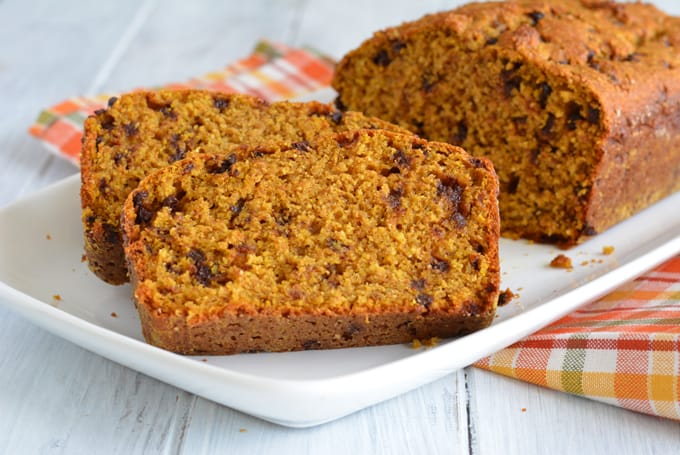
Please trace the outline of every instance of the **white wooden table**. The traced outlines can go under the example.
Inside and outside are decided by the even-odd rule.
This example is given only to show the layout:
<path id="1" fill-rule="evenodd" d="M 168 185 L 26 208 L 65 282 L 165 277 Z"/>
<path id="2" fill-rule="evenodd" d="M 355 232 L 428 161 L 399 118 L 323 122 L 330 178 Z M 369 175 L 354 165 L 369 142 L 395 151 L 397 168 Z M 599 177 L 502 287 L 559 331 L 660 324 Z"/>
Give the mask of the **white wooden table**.
<path id="1" fill-rule="evenodd" d="M 468 368 L 399 397 L 322 426 L 308 429 L 289 429 L 258 420 L 160 382 L 81 349 L 34 326 L 0 306 L 0 453 L 148 453 L 405 454 L 560 454 L 564 453 L 663 454 L 680 453 L 680 424 L 638 414 Z M 295 45 L 311 45 L 337 58 L 369 36 L 372 31 L 448 7 L 458 2 L 393 0 L 368 2 L 319 0 L 194 2 L 157 0 L 102 2 L 0 0 L 0 207 L 78 171 L 74 167 L 45 153 L 41 145 L 27 135 L 26 129 L 41 108 L 72 95 L 123 91 L 136 87 L 182 80 L 220 67 L 247 54 L 258 39 L 265 38 Z M 656 1 L 665 10 L 680 15 L 680 1 Z"/>

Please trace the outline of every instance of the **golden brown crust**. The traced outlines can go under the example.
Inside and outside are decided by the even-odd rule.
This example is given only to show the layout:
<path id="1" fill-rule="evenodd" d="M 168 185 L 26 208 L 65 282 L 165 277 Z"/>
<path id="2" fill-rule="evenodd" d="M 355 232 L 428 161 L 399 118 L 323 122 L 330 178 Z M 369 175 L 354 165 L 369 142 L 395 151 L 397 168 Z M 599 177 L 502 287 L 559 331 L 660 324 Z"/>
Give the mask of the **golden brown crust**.
<path id="1" fill-rule="evenodd" d="M 490 161 L 471 157 L 460 148 L 381 130 L 363 130 L 320 139 L 311 149 L 282 144 L 273 149 L 233 147 L 220 154 L 195 154 L 149 175 L 127 198 L 122 214 L 122 226 L 135 300 L 147 342 L 165 349 L 186 354 L 226 354 L 251 351 L 281 351 L 389 344 L 434 337 L 453 337 L 486 327 L 494 318 L 500 283 L 498 251 L 499 221 L 497 199 L 498 183 Z"/>
<path id="2" fill-rule="evenodd" d="M 664 15 L 651 5 L 590 0 L 551 2 L 540 0 L 474 3 L 379 32 L 341 60 L 332 85 L 339 92 L 338 105 L 384 118 L 428 138 L 459 144 L 473 155 L 491 157 L 502 185 L 500 200 L 503 235 L 570 246 L 617 223 L 680 188 L 680 122 L 680 19 Z"/>
<path id="3" fill-rule="evenodd" d="M 367 117 L 355 112 L 343 113 L 325 104 L 314 102 L 303 103 L 281 102 L 271 104 L 247 95 L 218 93 L 195 90 L 135 92 L 110 101 L 108 108 L 97 112 L 86 120 L 83 147 L 81 155 L 81 199 L 86 253 L 90 269 L 103 280 L 113 284 L 121 284 L 128 281 L 123 254 L 119 223 L 120 209 L 127 195 L 146 174 L 196 151 L 215 152 L 233 143 L 264 144 L 273 141 L 284 140 L 304 144 L 313 141 L 320 135 L 360 128 L 381 128 L 402 130 L 381 120 Z"/>

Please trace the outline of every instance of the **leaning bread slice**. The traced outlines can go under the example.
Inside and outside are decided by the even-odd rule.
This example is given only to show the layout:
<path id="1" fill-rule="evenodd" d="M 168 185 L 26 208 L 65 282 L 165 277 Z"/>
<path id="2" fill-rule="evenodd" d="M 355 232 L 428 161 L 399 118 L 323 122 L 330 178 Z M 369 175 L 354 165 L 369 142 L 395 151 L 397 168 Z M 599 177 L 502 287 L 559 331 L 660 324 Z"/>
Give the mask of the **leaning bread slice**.
<path id="1" fill-rule="evenodd" d="M 302 146 L 321 135 L 366 128 L 400 129 L 381 120 L 367 117 L 357 112 L 342 113 L 327 105 L 316 102 L 301 103 L 289 102 L 268 103 L 252 96 L 193 90 L 163 90 L 156 92 L 137 92 L 124 95 L 118 99 L 112 98 L 107 109 L 99 111 L 85 121 L 84 145 L 81 154 L 81 200 L 86 254 L 89 267 L 98 277 L 111 284 L 121 284 L 128 281 L 119 223 L 121 207 L 126 197 L 147 174 L 182 158 L 195 151 L 216 152 L 231 144 L 264 144 L 268 142 L 297 142 Z"/>
<path id="2" fill-rule="evenodd" d="M 312 146 L 278 146 L 274 152 L 258 148 L 233 147 L 221 154 L 195 154 L 149 175 L 127 198 L 122 214 L 124 246 L 144 336 L 152 345 L 183 354 L 224 354 L 255 351 L 281 351 L 391 344 L 435 337 L 454 337 L 486 327 L 494 317 L 499 285 L 497 178 L 489 161 L 471 157 L 458 147 L 380 130 L 365 130 L 323 137 Z"/>

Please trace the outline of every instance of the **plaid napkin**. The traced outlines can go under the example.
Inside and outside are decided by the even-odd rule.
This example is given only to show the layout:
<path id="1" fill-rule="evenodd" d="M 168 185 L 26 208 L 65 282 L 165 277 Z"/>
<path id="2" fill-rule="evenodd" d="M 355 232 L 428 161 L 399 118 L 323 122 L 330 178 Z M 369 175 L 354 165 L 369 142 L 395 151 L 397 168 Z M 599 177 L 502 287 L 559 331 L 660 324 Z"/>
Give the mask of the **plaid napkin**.
<path id="1" fill-rule="evenodd" d="M 477 362 L 475 366 L 539 385 L 575 394 L 643 413 L 680 420 L 680 257 L 676 257 L 641 277 L 625 285 L 598 301 L 575 312 L 517 343 Z M 328 58 L 312 50 L 290 48 L 280 44 L 261 41 L 252 55 L 223 69 L 180 84 L 171 84 L 165 87 L 196 88 L 253 94 L 271 101 L 304 95 L 329 85 L 334 63 Z M 43 111 L 29 131 L 57 155 L 77 164 L 83 121 L 94 110 L 104 107 L 110 94 L 93 97 L 73 97 Z"/>
<path id="2" fill-rule="evenodd" d="M 330 85 L 334 64 L 332 59 L 313 50 L 292 48 L 276 43 L 261 41 L 250 56 L 229 65 L 223 69 L 200 76 L 183 83 L 166 84 L 163 88 L 188 89 L 201 89 L 226 92 L 238 92 L 250 94 L 271 101 L 286 99 L 304 95 Z M 84 120 L 97 109 L 105 108 L 108 100 L 113 94 L 104 94 L 92 97 L 75 96 L 42 111 L 35 122 L 29 129 L 30 134 L 41 140 L 49 150 L 77 165 L 79 160 Z"/>

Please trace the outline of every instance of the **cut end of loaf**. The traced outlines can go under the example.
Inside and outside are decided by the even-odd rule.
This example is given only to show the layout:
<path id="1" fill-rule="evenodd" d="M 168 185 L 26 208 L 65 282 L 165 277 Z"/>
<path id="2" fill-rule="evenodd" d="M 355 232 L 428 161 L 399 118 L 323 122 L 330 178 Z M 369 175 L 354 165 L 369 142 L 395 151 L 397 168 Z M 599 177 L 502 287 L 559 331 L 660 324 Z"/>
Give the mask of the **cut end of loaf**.
<path id="1" fill-rule="evenodd" d="M 313 146 L 294 143 L 273 152 L 239 148 L 220 154 L 203 154 L 189 157 L 147 177 L 126 201 L 123 220 L 126 252 L 134 279 L 135 295 L 147 340 L 166 349 L 184 353 L 230 353 L 256 350 L 279 351 L 398 343 L 420 338 L 456 336 L 486 327 L 493 318 L 499 287 L 497 181 L 489 161 L 471 157 L 459 148 L 380 130 L 367 130 L 324 138 Z"/>

